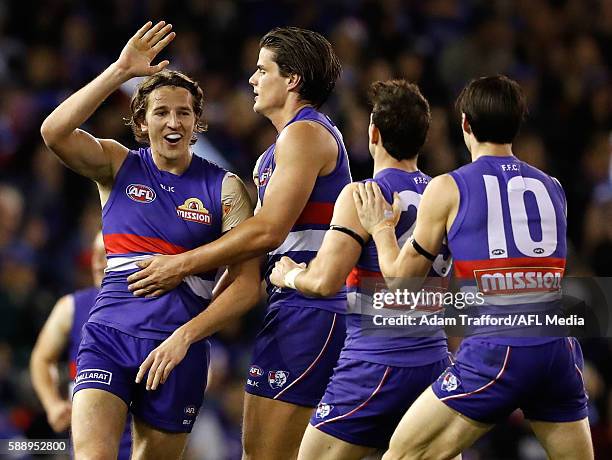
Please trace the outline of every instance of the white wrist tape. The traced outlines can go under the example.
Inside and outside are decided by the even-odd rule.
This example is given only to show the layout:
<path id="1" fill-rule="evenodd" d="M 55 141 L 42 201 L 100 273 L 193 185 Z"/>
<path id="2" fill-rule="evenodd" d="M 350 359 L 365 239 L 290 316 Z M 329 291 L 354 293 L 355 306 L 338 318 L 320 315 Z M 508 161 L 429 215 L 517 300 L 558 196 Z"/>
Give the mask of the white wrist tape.
<path id="1" fill-rule="evenodd" d="M 291 270 L 285 274 L 284 279 L 284 283 L 287 287 L 292 289 L 296 289 L 295 283 L 296 277 L 302 272 L 306 270 L 302 267 L 298 267 Z"/>

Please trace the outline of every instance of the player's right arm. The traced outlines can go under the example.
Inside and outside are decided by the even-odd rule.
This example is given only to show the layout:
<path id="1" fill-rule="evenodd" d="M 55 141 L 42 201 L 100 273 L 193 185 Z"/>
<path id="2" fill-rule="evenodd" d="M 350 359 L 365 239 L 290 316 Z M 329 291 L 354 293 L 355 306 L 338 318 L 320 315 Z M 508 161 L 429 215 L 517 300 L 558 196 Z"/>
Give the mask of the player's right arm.
<path id="1" fill-rule="evenodd" d="M 61 397 L 59 389 L 57 364 L 67 344 L 74 315 L 74 299 L 71 294 L 63 297 L 57 302 L 38 337 L 30 358 L 30 370 L 33 387 L 45 410 L 49 424 L 55 432 L 64 432 L 70 424 L 71 402 Z"/>
<path id="2" fill-rule="evenodd" d="M 110 184 L 126 156 L 128 149 L 114 140 L 97 138 L 79 128 L 94 112 L 104 100 L 124 83 L 134 77 L 150 75 L 160 71 L 168 65 L 168 60 L 152 66 L 151 62 L 160 51 L 174 38 L 174 32 L 170 33 L 171 25 L 167 25 L 162 21 L 153 26 L 151 21 L 144 25 L 128 42 L 122 51 L 120 57 L 95 79 L 65 100 L 46 118 L 41 127 L 41 134 L 46 144 L 65 164 L 76 172 L 103 184 Z"/>
<path id="3" fill-rule="evenodd" d="M 347 277 L 357 262 L 362 251 L 362 246 L 370 237 L 360 223 L 352 196 L 353 191 L 358 184 L 353 183 L 344 187 L 335 204 L 332 220 L 330 225 L 340 230 L 331 229 L 327 231 L 321 246 L 315 258 L 311 260 L 307 268 L 302 264 L 298 264 L 288 257 L 284 257 L 276 263 L 270 277 L 271 282 L 277 286 L 284 288 L 291 287 L 286 281 L 287 274 L 295 269 L 293 281 L 295 289 L 309 296 L 326 297 L 337 293 L 345 283 Z"/>
<path id="4" fill-rule="evenodd" d="M 205 245 L 177 255 L 160 255 L 137 263 L 142 270 L 128 276 L 129 288 L 136 296 L 146 295 L 152 292 L 159 295 L 174 288 L 188 275 L 202 273 L 221 266 L 235 264 L 264 254 L 280 246 L 285 239 L 306 205 L 318 176 L 333 169 L 337 160 L 338 146 L 333 136 L 324 128 L 316 122 L 298 122 L 286 127 L 277 140 L 275 154 L 276 166 L 266 190 L 265 201 L 254 217 L 250 218 L 220 238 Z"/>

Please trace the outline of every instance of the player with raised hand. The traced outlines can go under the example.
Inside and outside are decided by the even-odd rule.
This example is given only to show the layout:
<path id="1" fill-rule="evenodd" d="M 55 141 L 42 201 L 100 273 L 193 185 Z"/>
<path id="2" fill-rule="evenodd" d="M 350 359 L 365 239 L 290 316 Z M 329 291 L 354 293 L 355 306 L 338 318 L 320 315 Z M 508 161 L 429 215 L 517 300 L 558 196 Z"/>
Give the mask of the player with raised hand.
<path id="1" fill-rule="evenodd" d="M 175 35 L 163 20 L 154 25 L 149 21 L 129 40 L 117 60 L 98 77 L 64 101 L 43 123 L 41 132 L 47 145 L 67 166 L 97 183 L 102 205 L 102 227 L 108 262 L 101 289 L 86 325 L 78 355 L 73 402 L 72 431 L 76 458 L 116 458 L 121 434 L 128 410 L 133 414 L 133 459 L 168 459 L 180 457 L 202 402 L 207 375 L 208 343 L 204 338 L 255 304 L 259 296 L 259 262 L 254 260 L 232 265 L 228 268 L 230 283 L 211 303 L 216 271 L 197 272 L 164 296 L 153 298 L 134 297 L 128 289 L 127 277 L 137 270 L 136 262 L 156 254 L 176 254 L 211 242 L 253 214 L 244 185 L 237 177 L 217 166 L 192 154 L 190 147 L 197 139 L 196 134 L 202 131 L 203 92 L 197 83 L 180 72 L 164 70 L 169 61 L 151 63 Z M 79 128 L 105 99 L 123 83 L 136 76 L 147 76 L 138 86 L 132 99 L 130 125 L 137 140 L 149 144 L 149 148 L 130 150 L 114 140 L 97 138 Z M 141 381 L 148 370 L 146 383 Z"/>
<path id="2" fill-rule="evenodd" d="M 387 277 L 421 277 L 426 274 L 445 236 L 454 260 L 454 274 L 458 279 L 484 294 L 484 304 L 464 313 L 475 319 L 496 316 L 558 312 L 561 296 L 560 289 L 547 282 L 533 284 L 530 279 L 559 280 L 565 270 L 567 221 L 565 196 L 559 181 L 513 156 L 512 145 L 526 111 L 526 102 L 517 83 L 503 76 L 477 78 L 465 87 L 457 100 L 464 140 L 471 154 L 472 163 L 432 180 L 425 191 L 418 211 L 413 238 L 400 249 L 388 213 L 392 210 L 375 184 L 359 185 L 354 197 L 362 227 L 375 239 L 382 273 Z M 587 460 L 594 458 L 587 415 L 587 399 L 582 378 L 582 356 L 579 344 L 574 338 L 556 337 L 536 327 L 492 328 L 482 321 L 473 327 L 459 348 L 456 360 L 410 407 L 394 434 L 384 459 L 445 459 L 453 457 L 469 446 L 517 408 L 521 408 L 551 459 Z"/>
<path id="3" fill-rule="evenodd" d="M 161 294 L 179 284 L 185 276 L 268 253 L 265 269 L 267 277 L 278 259 L 287 254 L 302 264 L 312 259 L 320 247 L 333 213 L 333 205 L 343 187 L 351 181 L 346 150 L 340 133 L 328 117 L 318 110 L 330 95 L 340 72 L 340 64 L 330 43 L 318 33 L 300 28 L 285 27 L 272 30 L 262 38 L 256 70 L 249 81 L 254 90 L 254 110 L 269 119 L 279 133 L 276 142 L 268 148 L 258 160 L 254 173 L 259 199 L 256 215 L 217 241 L 177 256 L 158 256 L 139 263 L 143 270 L 129 277 L 130 288 L 136 296 Z M 345 336 L 344 316 L 346 298 L 343 291 L 327 299 L 311 299 L 295 291 L 268 286 L 269 307 L 264 326 L 256 340 L 254 354 L 247 381 L 243 430 L 244 457 L 268 460 L 294 458 L 313 409 L 320 401 L 338 358 Z"/>

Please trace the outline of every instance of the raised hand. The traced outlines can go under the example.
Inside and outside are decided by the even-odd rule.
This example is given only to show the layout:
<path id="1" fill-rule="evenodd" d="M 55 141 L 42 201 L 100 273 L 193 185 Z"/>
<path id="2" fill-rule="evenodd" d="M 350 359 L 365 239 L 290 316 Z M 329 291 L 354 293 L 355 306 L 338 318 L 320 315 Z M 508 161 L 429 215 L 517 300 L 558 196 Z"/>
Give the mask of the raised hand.
<path id="1" fill-rule="evenodd" d="M 155 58 L 174 38 L 177 35 L 171 31 L 172 25 L 161 21 L 154 25 L 149 21 L 131 37 L 122 51 L 116 63 L 118 67 L 128 74 L 130 78 L 140 76 L 149 76 L 162 70 L 169 64 L 169 60 L 164 60 L 155 65 L 150 64 Z"/>
<path id="2" fill-rule="evenodd" d="M 384 227 L 395 227 L 400 217 L 401 211 L 401 203 L 399 195 L 395 192 L 394 197 L 393 205 L 390 205 L 385 199 L 378 185 L 373 181 L 369 181 L 364 184 L 362 183 L 357 184 L 357 190 L 353 190 L 353 197 L 360 221 L 365 230 L 372 235 L 378 230 Z"/>

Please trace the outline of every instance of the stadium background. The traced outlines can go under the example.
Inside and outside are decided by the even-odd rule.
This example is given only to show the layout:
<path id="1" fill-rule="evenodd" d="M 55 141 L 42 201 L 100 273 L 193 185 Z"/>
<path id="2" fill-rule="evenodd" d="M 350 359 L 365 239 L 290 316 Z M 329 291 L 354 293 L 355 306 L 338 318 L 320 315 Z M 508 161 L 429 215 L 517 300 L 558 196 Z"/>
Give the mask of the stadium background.
<path id="1" fill-rule="evenodd" d="M 178 36 L 161 56 L 202 83 L 206 98 L 205 116 L 210 128 L 195 148 L 238 173 L 252 188 L 251 169 L 257 157 L 275 138 L 271 123 L 252 111 L 252 90 L 247 81 L 255 66 L 259 38 L 274 25 L 295 25 L 320 31 L 332 41 L 344 68 L 333 97 L 323 108 L 343 131 L 355 180 L 369 176 L 371 163 L 367 148 L 368 109 L 364 97 L 370 81 L 399 76 L 418 83 L 431 104 L 433 121 L 420 164 L 425 172 L 435 176 L 469 161 L 452 105 L 456 93 L 471 77 L 502 72 L 518 80 L 528 96 L 530 115 L 515 144 L 516 155 L 558 178 L 565 187 L 569 205 L 569 275 L 609 276 L 612 253 L 612 73 L 612 0 L 461 0 L 399 1 L 337 0 L 333 1 L 125 0 L 94 2 L 59 0 L 32 1 L 2 0 L 0 4 L 0 439 L 20 435 L 32 438 L 53 437 L 31 388 L 27 363 L 35 338 L 57 297 L 89 284 L 89 243 L 99 227 L 99 201 L 93 184 L 64 168 L 45 148 L 38 130 L 43 119 L 60 101 L 94 77 L 116 58 L 125 42 L 146 19 L 171 21 Z M 188 459 L 239 459 L 243 375 L 249 362 L 250 345 L 263 313 L 261 308 L 215 336 L 213 352 L 214 373 L 197 426 L 192 434 Z M 586 360 L 585 378 L 590 396 L 590 418 L 598 458 L 608 457 L 612 444 L 612 341 L 602 339 L 582 341 Z M 466 453 L 463 459 L 545 459 L 518 412 L 512 417 Z M 132 148 L 137 145 L 121 118 L 128 115 L 131 86 L 109 98 L 84 127 L 98 137 L 115 138 Z"/>

